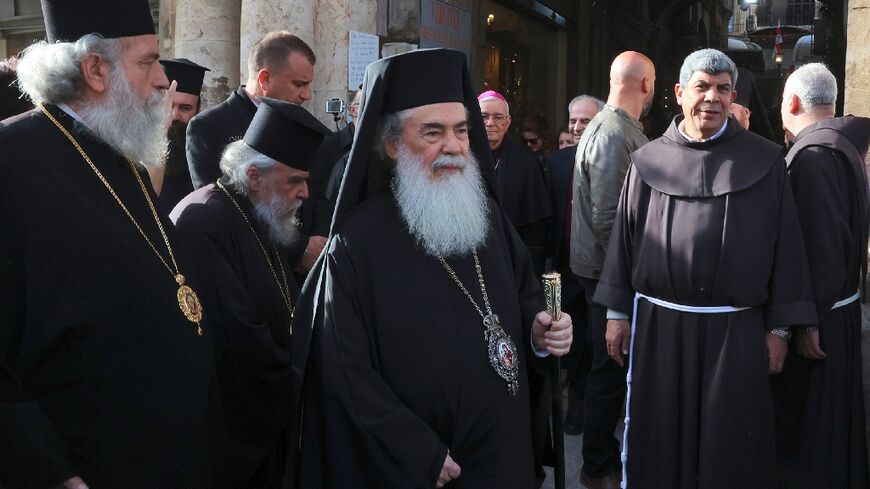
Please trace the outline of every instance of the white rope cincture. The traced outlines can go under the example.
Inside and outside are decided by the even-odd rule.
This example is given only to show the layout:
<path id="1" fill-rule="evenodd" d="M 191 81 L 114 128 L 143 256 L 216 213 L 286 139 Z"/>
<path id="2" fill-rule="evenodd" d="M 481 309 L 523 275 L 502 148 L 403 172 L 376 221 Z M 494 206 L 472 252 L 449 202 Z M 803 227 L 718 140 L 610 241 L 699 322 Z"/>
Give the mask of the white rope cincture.
<path id="1" fill-rule="evenodd" d="M 856 301 L 860 298 L 860 291 L 856 291 L 855 294 L 845 299 L 841 300 L 837 302 L 832 306 L 831 310 L 835 310 L 850 304 Z"/>
<path id="2" fill-rule="evenodd" d="M 631 386 L 637 317 L 639 300 L 644 299 L 655 305 L 676 311 L 699 314 L 719 314 L 737 312 L 750 309 L 750 307 L 716 306 L 692 306 L 674 303 L 636 292 L 634 299 L 630 332 L 630 341 L 628 363 L 628 368 L 626 376 L 626 385 L 627 385 L 623 440 L 621 453 L 622 469 L 621 489 L 627 489 L 628 485 L 627 469 L 630 415 Z M 854 301 L 857 297 L 853 297 L 846 300 Z"/>

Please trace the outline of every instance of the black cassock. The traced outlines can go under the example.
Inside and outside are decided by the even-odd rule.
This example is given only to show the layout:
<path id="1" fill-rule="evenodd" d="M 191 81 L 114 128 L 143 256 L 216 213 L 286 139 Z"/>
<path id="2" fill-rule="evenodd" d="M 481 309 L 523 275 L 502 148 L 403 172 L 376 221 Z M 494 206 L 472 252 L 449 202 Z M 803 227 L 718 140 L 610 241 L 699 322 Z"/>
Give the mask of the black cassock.
<path id="1" fill-rule="evenodd" d="M 810 290 L 806 258 L 794 201 L 778 146 L 731 123 L 719 138 L 701 143 L 688 142 L 677 132 L 678 116 L 665 135 L 633 153 L 595 300 L 612 309 L 630 313 L 635 292 L 681 305 L 750 307 L 738 312 L 707 314 L 680 312 L 643 300 L 638 301 L 630 367 L 630 401 L 628 406 L 627 477 L 629 488 L 770 488 L 774 465 L 774 423 L 767 369 L 765 332 L 775 327 L 814 323 L 816 318 Z"/>
<path id="2" fill-rule="evenodd" d="M 544 271 L 544 263 L 547 253 L 547 225 L 552 213 L 549 193 L 540 162 L 532 152 L 506 137 L 498 153 L 496 170 L 495 171 L 499 202 L 530 253 L 535 272 L 539 275 Z"/>
<path id="3" fill-rule="evenodd" d="M 163 181 L 161 191 L 156 202 L 159 208 L 167 215 L 172 212 L 175 206 L 186 196 L 194 190 L 189 170 L 185 149 L 185 139 L 183 136 L 177 139 L 170 138 L 169 154 L 166 162 Z"/>
<path id="4" fill-rule="evenodd" d="M 542 308 L 539 286 L 522 243 L 497 209 L 486 245 L 478 252 L 491 306 L 520 353 L 519 395 L 509 396 L 506 385 L 489 363 L 482 318 L 437 259 L 419 248 L 405 226 L 391 193 L 383 192 L 358 205 L 334 236 L 325 257 L 326 263 L 322 336 L 314 338 L 314 351 L 307 381 L 298 488 L 432 488 L 448 452 L 462 468 L 462 474 L 449 488 L 536 488 L 529 375 L 538 375 L 543 362 L 530 353 L 530 328 L 535 314 Z M 469 292 L 484 307 L 472 256 L 447 260 Z"/>
<path id="5" fill-rule="evenodd" d="M 206 488 L 209 391 L 213 387 L 214 369 L 209 324 L 203 324 L 205 335 L 197 336 L 196 325 L 187 320 L 178 306 L 176 281 L 69 140 L 41 113 L 34 110 L 0 131 L 3 178 L 0 183 L 0 396 L 0 483 L 11 489 L 43 488 L 77 474 L 93 489 Z M 75 127 L 72 118 L 53 106 L 49 111 L 69 130 L 112 186 L 162 256 L 172 266 L 164 242 L 127 160 Z M 161 218 L 181 272 L 195 291 L 201 290 L 188 254 L 168 218 Z M 153 200 L 155 196 L 144 169 L 140 173 Z"/>
<path id="6" fill-rule="evenodd" d="M 290 316 L 273 273 L 255 236 L 239 210 L 221 189 L 212 184 L 199 189 L 182 200 L 172 214 L 178 233 L 196 253 L 194 261 L 203 283 L 201 296 L 212 326 L 215 342 L 216 362 L 225 419 L 222 459 L 219 474 L 222 488 L 271 488 L 279 486 L 286 455 L 286 441 L 291 407 Z M 279 280 L 284 270 L 293 301 L 299 294 L 286 260 L 286 251 L 270 244 L 267 231 L 255 220 L 251 200 L 225 186 L 243 211 L 272 259 Z"/>
<path id="7" fill-rule="evenodd" d="M 828 357 L 822 360 L 812 360 L 799 356 L 792 345 L 782 374 L 774 379 L 774 395 L 777 402 L 778 454 L 784 487 L 806 489 L 825 487 L 849 489 L 866 488 L 868 483 L 862 376 L 861 308 L 859 300 L 832 310 L 833 304 L 854 295 L 860 286 L 860 271 L 867 249 L 868 218 L 867 185 L 863 160 L 870 142 L 870 119 L 843 116 L 820 122 L 807 127 L 798 134 L 786 158 L 808 256 L 814 296 L 819 318 L 820 347 Z"/>

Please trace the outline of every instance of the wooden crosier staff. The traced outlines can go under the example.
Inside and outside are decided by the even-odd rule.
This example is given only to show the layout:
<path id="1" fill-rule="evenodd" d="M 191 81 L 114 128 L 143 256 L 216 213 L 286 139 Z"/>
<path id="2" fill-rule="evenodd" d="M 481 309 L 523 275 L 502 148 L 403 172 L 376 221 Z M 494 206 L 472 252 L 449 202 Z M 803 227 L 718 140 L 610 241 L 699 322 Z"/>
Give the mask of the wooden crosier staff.
<path id="1" fill-rule="evenodd" d="M 554 357 L 550 363 L 551 373 L 552 426 L 553 432 L 553 440 L 555 447 L 554 478 L 554 485 L 556 489 L 565 489 L 565 467 L 562 407 L 563 401 L 561 375 L 561 363 L 559 357 Z M 561 315 L 561 278 L 559 273 L 553 272 L 542 275 L 542 281 L 547 311 L 553 321 L 557 321 Z"/>

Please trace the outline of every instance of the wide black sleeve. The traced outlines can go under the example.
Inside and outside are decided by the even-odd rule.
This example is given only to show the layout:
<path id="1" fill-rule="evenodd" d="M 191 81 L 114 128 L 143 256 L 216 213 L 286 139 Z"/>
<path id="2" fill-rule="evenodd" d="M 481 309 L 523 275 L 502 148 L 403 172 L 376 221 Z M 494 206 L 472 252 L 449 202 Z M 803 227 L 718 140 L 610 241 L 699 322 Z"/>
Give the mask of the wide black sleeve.
<path id="1" fill-rule="evenodd" d="M 24 273 L 19 269 L 20 261 L 14 257 L 24 255 L 15 250 L 15 244 L 5 245 L 15 237 L 8 235 L 0 237 L 0 251 L 4 256 L 0 260 L 0 487 L 28 489 L 44 489 L 72 477 L 76 472 L 75 466 L 69 459 L 65 443 L 53 422 L 35 399 L 20 374 L 14 369 L 16 353 L 22 338 L 33 336 L 34 332 L 25 331 L 25 298 L 28 294 L 26 281 L 19 278 Z M 0 211 L 0 224 L 4 220 Z M 10 229 L 1 225 L 1 229 Z"/>
<path id="2" fill-rule="evenodd" d="M 447 454 L 447 446 L 429 426 L 401 402 L 379 373 L 372 344 L 377 334 L 373 325 L 366 323 L 363 304 L 354 274 L 354 264 L 341 239 L 332 239 L 326 259 L 324 298 L 324 313 L 321 342 L 321 361 L 325 397 L 337 400 L 367 442 L 364 455 L 368 465 L 366 469 L 378 474 L 377 480 L 383 481 L 384 487 L 433 487 Z"/>
<path id="3" fill-rule="evenodd" d="M 217 180 L 221 174 L 219 164 L 222 152 L 227 142 L 218 136 L 225 132 L 213 126 L 209 117 L 195 117 L 189 122 L 186 134 L 186 153 L 192 182 L 194 189 L 198 189 Z M 206 116 L 211 115 L 206 112 Z"/>
<path id="4" fill-rule="evenodd" d="M 775 247 L 775 256 L 769 284 L 769 297 L 764 309 L 766 328 L 771 329 L 796 325 L 810 325 L 817 324 L 816 308 L 813 302 L 808 265 L 800 223 L 791 185 L 786 176 L 784 160 L 771 170 L 777 178 L 781 178 L 780 220 Z"/>
<path id="5" fill-rule="evenodd" d="M 845 290 L 843 285 L 852 282 L 849 274 L 857 271 L 849 267 L 849 257 L 854 254 L 848 246 L 854 242 L 850 232 L 850 196 L 855 192 L 847 180 L 851 174 L 847 163 L 839 161 L 835 152 L 822 147 L 810 147 L 801 151 L 792 162 L 789 169 L 789 179 L 792 185 L 797 212 L 807 252 L 814 298 L 819 316 L 820 324 L 824 324 L 824 314 L 830 311 L 833 304 L 854 292 Z"/>
<path id="6" fill-rule="evenodd" d="M 27 489 L 44 489 L 67 480 L 76 474 L 76 469 L 73 463 L 69 460 L 65 444 L 53 423 L 23 385 L 22 381 L 5 361 L 0 360 L 0 438 L 0 487 Z"/>
<path id="7" fill-rule="evenodd" d="M 185 209 L 176 224 L 177 234 L 185 241 L 188 248 L 197 252 L 192 254 L 197 274 L 201 281 L 203 308 L 213 332 L 215 340 L 222 353 L 230 357 L 235 365 L 245 369 L 245 374 L 276 389 L 286 390 L 285 396 L 275 392 L 273 398 L 290 398 L 290 380 L 292 376 L 290 353 L 275 342 L 269 326 L 257 309 L 234 264 L 239 261 L 227 244 L 231 242 L 227 234 L 232 222 L 222 221 L 218 215 L 208 212 L 203 205 L 194 204 Z M 259 250 L 253 249 L 250 253 L 259 253 Z"/>

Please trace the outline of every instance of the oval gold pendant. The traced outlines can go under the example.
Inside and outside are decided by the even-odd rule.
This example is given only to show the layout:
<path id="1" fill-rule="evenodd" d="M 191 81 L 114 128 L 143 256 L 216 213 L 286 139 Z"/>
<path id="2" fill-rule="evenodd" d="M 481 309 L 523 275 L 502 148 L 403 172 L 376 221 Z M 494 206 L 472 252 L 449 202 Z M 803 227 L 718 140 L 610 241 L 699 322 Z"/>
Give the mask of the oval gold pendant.
<path id="1" fill-rule="evenodd" d="M 198 326 L 202 319 L 202 308 L 199 299 L 193 290 L 188 285 L 180 285 L 180 286 L 177 292 L 177 297 L 180 308 L 183 313 L 188 320 L 194 323 Z M 200 335 L 202 335 L 202 330 L 199 326 L 196 332 Z"/>

